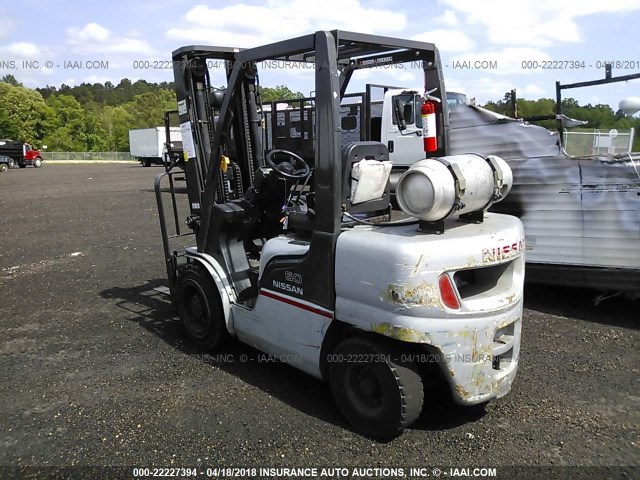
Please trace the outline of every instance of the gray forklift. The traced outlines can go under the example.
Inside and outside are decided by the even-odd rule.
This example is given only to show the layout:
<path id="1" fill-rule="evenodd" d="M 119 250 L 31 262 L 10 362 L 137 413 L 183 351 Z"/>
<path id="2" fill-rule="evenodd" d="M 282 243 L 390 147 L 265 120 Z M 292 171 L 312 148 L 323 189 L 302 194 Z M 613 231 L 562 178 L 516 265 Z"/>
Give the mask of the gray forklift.
<path id="1" fill-rule="evenodd" d="M 434 44 L 340 31 L 321 31 L 305 36 L 245 50 L 224 47 L 190 46 L 173 51 L 175 84 L 182 136 L 183 158 L 172 162 L 156 179 L 155 186 L 170 294 L 188 337 L 203 350 L 213 350 L 235 338 L 329 383 L 339 409 L 358 432 L 380 439 L 396 436 L 420 416 L 425 393 L 423 379 L 437 377 L 449 384 L 455 402 L 467 405 L 481 404 L 508 393 L 517 369 L 522 310 L 524 236 L 521 223 L 513 217 L 485 212 L 488 207 L 508 193 L 511 173 L 501 159 L 472 155 L 448 156 L 446 91 L 438 51 Z M 391 168 L 387 145 L 373 141 L 341 143 L 341 101 L 356 69 L 411 62 L 420 65 L 424 74 L 424 100 L 438 103 L 436 128 L 438 145 L 397 183 L 405 218 L 391 220 L 389 177 Z M 268 59 L 315 64 L 314 147 L 313 157 L 280 148 L 266 149 L 264 113 L 260 96 L 258 64 Z M 206 62 L 213 60 L 225 61 L 227 84 L 223 90 L 212 86 Z M 189 235 L 195 236 L 194 246 L 175 247 Z M 164 195 L 171 194 L 172 216 L 165 209 Z M 175 198 L 181 194 L 189 203 L 181 211 Z M 402 105 L 398 105 L 397 122 L 402 123 Z"/>

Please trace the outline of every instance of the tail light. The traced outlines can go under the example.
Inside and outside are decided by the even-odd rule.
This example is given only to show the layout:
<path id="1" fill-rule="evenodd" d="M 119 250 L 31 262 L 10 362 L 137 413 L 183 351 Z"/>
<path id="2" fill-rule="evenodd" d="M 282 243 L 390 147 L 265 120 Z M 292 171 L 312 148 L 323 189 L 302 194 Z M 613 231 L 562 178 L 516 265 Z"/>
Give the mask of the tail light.
<path id="1" fill-rule="evenodd" d="M 440 293 L 441 298 L 445 306 L 451 309 L 456 310 L 460 308 L 460 304 L 458 300 L 455 288 L 449 276 L 445 273 L 440 276 L 438 282 Z"/>

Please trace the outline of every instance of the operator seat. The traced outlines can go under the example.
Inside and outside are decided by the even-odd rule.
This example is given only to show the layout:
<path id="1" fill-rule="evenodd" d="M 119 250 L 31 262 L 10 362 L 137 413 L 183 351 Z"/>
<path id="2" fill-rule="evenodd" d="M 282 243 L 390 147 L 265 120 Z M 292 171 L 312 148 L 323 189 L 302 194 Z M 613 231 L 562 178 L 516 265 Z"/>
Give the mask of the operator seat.
<path id="1" fill-rule="evenodd" d="M 389 162 L 389 156 L 388 148 L 380 142 L 368 141 L 370 142 L 353 142 L 345 144 L 341 149 L 342 169 L 341 199 L 343 211 L 353 215 L 360 214 L 375 214 L 381 211 L 388 211 L 390 204 L 390 191 L 387 173 L 386 182 L 381 196 L 356 203 L 352 202 L 352 194 L 352 185 L 354 181 L 362 182 L 368 180 L 362 177 L 358 180 L 353 177 L 354 165 L 362 160 L 372 160 L 380 162 Z M 290 212 L 288 218 L 288 229 L 301 233 L 311 233 L 314 229 L 314 213 L 313 195 L 308 202 L 309 209 L 305 212 L 295 211 Z M 362 170 L 361 175 L 372 175 L 371 171 Z"/>

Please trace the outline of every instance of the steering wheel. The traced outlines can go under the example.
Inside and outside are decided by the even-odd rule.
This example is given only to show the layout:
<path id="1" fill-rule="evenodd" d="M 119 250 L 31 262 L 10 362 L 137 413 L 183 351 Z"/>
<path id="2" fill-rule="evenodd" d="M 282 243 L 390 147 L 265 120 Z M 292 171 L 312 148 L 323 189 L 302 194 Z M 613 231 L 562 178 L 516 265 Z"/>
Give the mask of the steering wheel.
<path id="1" fill-rule="evenodd" d="M 268 166 L 272 168 L 284 178 L 293 179 L 305 179 L 310 173 L 310 166 L 300 156 L 290 151 L 279 149 L 275 149 L 268 153 L 265 160 Z M 278 160 L 274 160 L 274 157 L 279 154 L 287 158 Z"/>

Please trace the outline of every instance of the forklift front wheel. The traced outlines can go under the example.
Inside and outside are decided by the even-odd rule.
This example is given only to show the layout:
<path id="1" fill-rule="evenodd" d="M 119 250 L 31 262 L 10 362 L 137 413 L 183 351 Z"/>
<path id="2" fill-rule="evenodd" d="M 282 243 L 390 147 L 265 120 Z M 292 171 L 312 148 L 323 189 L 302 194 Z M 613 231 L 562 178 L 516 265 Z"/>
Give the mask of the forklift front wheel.
<path id="1" fill-rule="evenodd" d="M 227 342 L 230 336 L 226 327 L 225 318 L 219 293 L 213 281 L 207 271 L 197 264 L 188 264 L 179 276 L 176 287 L 175 300 L 175 305 L 186 332 L 190 339 L 199 347 L 207 351 L 217 348 Z"/>
<path id="2" fill-rule="evenodd" d="M 400 434 L 403 429 L 413 423 L 419 416 L 423 406 L 424 394 L 422 381 L 415 364 L 401 361 L 400 355 L 385 347 L 384 343 L 370 337 L 351 337 L 341 342 L 331 355 L 329 378 L 332 391 L 339 409 L 346 418 L 357 430 L 370 437 L 382 440 L 392 438 Z"/>

